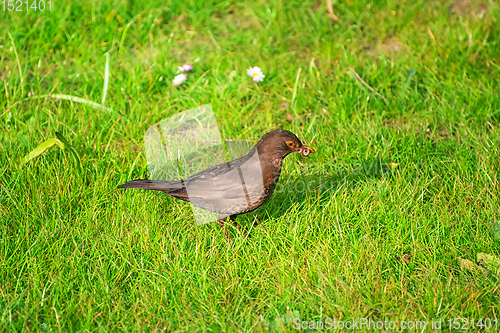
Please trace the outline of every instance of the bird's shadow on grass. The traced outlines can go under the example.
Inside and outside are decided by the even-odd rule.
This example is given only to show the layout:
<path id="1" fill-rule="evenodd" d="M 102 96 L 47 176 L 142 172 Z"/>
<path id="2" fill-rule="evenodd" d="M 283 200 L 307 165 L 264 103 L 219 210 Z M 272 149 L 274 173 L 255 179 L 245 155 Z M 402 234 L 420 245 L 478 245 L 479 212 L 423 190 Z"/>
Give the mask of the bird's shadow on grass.
<path id="1" fill-rule="evenodd" d="M 311 204 L 310 198 L 319 198 L 330 197 L 335 193 L 342 191 L 361 191 L 366 190 L 375 191 L 379 191 L 391 177 L 396 169 L 397 165 L 388 161 L 372 158 L 360 162 L 350 163 L 337 163 L 333 164 L 327 163 L 323 163 L 319 165 L 305 163 L 291 173 L 282 172 L 279 182 L 272 197 L 269 202 L 251 213 L 244 215 L 246 217 L 240 220 L 244 226 L 248 226 L 249 222 L 262 221 L 267 218 L 274 219 L 279 217 L 286 213 L 292 205 L 297 205 L 300 207 Z"/>

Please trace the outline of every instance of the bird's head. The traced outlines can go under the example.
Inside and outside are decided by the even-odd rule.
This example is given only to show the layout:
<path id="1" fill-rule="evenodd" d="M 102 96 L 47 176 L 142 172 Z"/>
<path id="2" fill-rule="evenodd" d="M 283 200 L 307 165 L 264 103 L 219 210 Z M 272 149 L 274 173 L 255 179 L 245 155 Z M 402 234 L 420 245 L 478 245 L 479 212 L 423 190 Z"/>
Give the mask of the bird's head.
<path id="1" fill-rule="evenodd" d="M 298 139 L 296 135 L 289 131 L 283 130 L 275 130 L 264 135 L 257 145 L 260 154 L 264 153 L 272 155 L 283 158 L 292 152 L 296 152 L 300 154 L 304 157 L 308 156 L 310 153 L 314 153 L 314 150 L 310 147 L 304 144 Z"/>

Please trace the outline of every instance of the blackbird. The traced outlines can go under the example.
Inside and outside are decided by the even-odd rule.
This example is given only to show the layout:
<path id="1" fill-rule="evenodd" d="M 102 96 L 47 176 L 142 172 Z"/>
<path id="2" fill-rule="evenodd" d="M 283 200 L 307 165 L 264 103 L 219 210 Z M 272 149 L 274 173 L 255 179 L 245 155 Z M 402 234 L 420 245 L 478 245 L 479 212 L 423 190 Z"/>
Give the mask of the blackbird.
<path id="1" fill-rule="evenodd" d="M 234 221 L 239 214 L 250 212 L 267 202 L 273 193 L 280 176 L 283 159 L 292 152 L 296 152 L 305 157 L 314 152 L 309 146 L 302 144 L 294 133 L 284 130 L 274 130 L 264 135 L 248 154 L 235 160 L 217 165 L 196 173 L 189 177 L 178 181 L 149 180 L 145 179 L 133 180 L 118 186 L 118 188 L 131 188 L 160 191 L 184 201 L 189 202 L 195 206 L 218 214 L 218 223 L 222 228 L 227 218 Z M 224 234 L 229 238 L 227 227 Z M 241 230 L 240 226 L 235 222 L 236 227 Z"/>

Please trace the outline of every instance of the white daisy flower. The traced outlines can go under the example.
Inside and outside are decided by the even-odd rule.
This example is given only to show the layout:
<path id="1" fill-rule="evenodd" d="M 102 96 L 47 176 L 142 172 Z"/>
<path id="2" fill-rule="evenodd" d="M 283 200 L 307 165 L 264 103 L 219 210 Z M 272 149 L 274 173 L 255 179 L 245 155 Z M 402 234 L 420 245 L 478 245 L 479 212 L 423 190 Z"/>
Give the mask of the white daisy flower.
<path id="1" fill-rule="evenodd" d="M 194 67 L 191 65 L 187 63 L 182 66 L 178 66 L 178 70 L 181 72 L 187 72 L 191 71 Z"/>
<path id="2" fill-rule="evenodd" d="M 247 68 L 247 73 L 251 78 L 252 76 L 253 81 L 258 82 L 262 82 L 265 76 L 262 72 L 262 71 L 260 67 L 252 67 L 248 69 Z"/>
<path id="3" fill-rule="evenodd" d="M 180 74 L 176 76 L 175 77 L 172 81 L 175 86 L 182 84 L 187 79 L 187 75 L 185 74 Z"/>

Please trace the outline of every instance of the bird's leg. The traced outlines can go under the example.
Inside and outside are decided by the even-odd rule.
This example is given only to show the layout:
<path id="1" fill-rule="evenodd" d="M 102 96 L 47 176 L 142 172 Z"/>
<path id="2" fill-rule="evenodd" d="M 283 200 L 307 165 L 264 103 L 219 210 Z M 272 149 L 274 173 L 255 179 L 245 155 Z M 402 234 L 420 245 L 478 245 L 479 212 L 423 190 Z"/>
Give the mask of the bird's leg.
<path id="1" fill-rule="evenodd" d="M 232 239 L 229 234 L 226 226 L 225 225 L 227 218 L 229 218 L 229 222 L 233 221 L 235 226 L 236 226 L 241 233 L 245 236 L 247 236 L 247 235 L 242 229 L 240 225 L 235 221 L 237 216 L 236 214 L 228 216 L 223 216 L 225 215 L 220 214 L 218 218 L 218 224 L 222 227 L 224 228 L 225 234 L 227 239 L 231 241 L 232 241 Z"/>
<path id="2" fill-rule="evenodd" d="M 230 218 L 230 221 L 234 221 L 234 224 L 242 234 L 246 237 L 249 235 L 244 231 L 243 231 L 241 227 L 236 221 L 236 219 L 237 215 L 232 215 L 228 218 Z"/>
<path id="3" fill-rule="evenodd" d="M 224 228 L 226 238 L 230 241 L 232 241 L 232 239 L 229 234 L 226 226 L 224 225 L 227 218 L 228 217 L 221 214 L 220 214 L 218 219 L 218 223 L 220 226 L 220 227 Z"/>
<path id="4" fill-rule="evenodd" d="M 230 221 L 233 221 L 235 226 L 237 227 L 239 231 L 242 231 L 241 227 L 236 221 L 236 219 L 237 215 L 233 215 L 229 216 Z"/>

